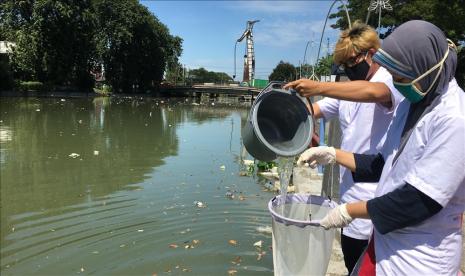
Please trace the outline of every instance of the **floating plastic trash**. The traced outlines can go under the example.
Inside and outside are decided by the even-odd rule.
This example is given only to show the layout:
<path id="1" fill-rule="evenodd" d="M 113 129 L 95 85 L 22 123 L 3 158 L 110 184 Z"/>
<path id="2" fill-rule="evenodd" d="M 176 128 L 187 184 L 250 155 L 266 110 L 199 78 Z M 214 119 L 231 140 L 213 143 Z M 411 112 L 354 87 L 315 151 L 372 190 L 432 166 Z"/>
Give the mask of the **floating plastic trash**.
<path id="1" fill-rule="evenodd" d="M 319 222 L 336 204 L 328 199 L 318 196 L 302 194 L 287 195 L 284 203 L 281 196 L 277 196 L 270 200 L 268 207 L 272 217 L 272 241 L 273 253 L 274 275 L 278 276 L 319 275 L 325 275 L 329 262 L 332 250 L 333 241 L 335 236 L 335 229 L 325 230 L 323 227 L 319 226 Z"/>
<path id="2" fill-rule="evenodd" d="M 206 207 L 206 203 L 199 201 L 194 201 L 194 205 L 199 208 L 204 208 Z"/>

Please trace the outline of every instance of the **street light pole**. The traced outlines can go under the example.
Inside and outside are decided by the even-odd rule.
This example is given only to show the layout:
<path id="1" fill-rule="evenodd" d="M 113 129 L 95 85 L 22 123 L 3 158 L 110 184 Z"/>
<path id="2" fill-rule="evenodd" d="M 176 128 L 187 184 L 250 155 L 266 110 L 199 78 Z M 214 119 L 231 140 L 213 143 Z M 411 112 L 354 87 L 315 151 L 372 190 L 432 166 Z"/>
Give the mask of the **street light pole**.
<path id="1" fill-rule="evenodd" d="M 185 79 L 186 75 L 186 68 L 184 63 L 183 68 L 183 85 L 186 85 L 186 77 Z"/>
<path id="2" fill-rule="evenodd" d="M 304 67 L 306 64 L 306 55 L 308 47 L 308 46 L 311 41 L 307 41 L 304 53 L 303 62 Z M 305 67 L 303 68 L 305 69 Z M 305 70 L 304 71 L 305 74 Z M 312 42 L 313 44 L 313 41 Z"/>
<path id="3" fill-rule="evenodd" d="M 371 12 L 377 12 L 379 13 L 378 20 L 378 34 L 380 33 L 381 19 L 382 8 L 388 11 L 392 11 L 394 9 L 393 8 L 389 2 L 391 0 L 371 0 L 370 5 L 368 8 L 368 11 L 366 20 L 366 24 L 368 24 L 368 22 Z"/>
<path id="4" fill-rule="evenodd" d="M 331 11 L 336 2 L 340 1 L 346 13 L 347 18 L 349 26 L 350 29 L 351 27 L 351 22 L 347 6 L 345 5 L 344 0 L 334 0 L 329 9 L 327 14 L 323 28 L 321 35 L 320 40 L 317 57 L 316 62 L 318 62 L 320 56 L 320 52 L 322 43 L 323 37 L 325 30 L 328 18 L 329 18 L 330 14 Z"/>

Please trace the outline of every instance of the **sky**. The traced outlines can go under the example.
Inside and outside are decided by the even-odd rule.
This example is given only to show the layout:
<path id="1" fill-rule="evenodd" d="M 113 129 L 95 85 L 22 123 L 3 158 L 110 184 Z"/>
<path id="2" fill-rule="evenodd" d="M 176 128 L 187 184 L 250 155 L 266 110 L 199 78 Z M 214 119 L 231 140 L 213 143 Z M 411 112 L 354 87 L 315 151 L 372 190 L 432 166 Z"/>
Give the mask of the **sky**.
<path id="1" fill-rule="evenodd" d="M 154 1 L 140 0 L 161 22 L 167 26 L 171 34 L 183 37 L 183 52 L 179 61 L 189 69 L 197 69 L 202 67 L 210 71 L 224 72 L 232 77 L 234 73 L 234 46 L 236 41 L 244 33 L 247 20 L 261 20 L 253 26 L 255 54 L 255 79 L 267 79 L 272 71 L 281 60 L 298 66 L 304 59 L 305 48 L 308 44 L 306 59 L 307 63 L 314 63 L 318 50 L 321 34 L 327 13 L 333 1 L 172 1 Z M 322 44 L 320 56 L 326 55 L 328 51 L 327 41 L 329 37 L 329 53 L 332 51 L 340 31 L 329 27 L 335 20 L 328 20 Z M 236 80 L 242 80 L 243 64 L 243 56 L 245 52 L 245 39 L 237 45 L 236 66 Z M 335 13 L 337 5 L 332 9 Z"/>

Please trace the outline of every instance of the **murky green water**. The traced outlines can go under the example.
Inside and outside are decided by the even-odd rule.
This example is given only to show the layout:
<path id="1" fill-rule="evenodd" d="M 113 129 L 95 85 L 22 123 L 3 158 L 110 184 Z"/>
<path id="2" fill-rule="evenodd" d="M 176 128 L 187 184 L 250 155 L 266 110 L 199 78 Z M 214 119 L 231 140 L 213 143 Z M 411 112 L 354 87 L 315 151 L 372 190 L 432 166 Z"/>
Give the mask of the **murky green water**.
<path id="1" fill-rule="evenodd" d="M 0 98 L 1 264 L 1 275 L 223 275 L 272 275 L 271 236 L 256 229 L 272 225 L 267 208 L 268 200 L 275 195 L 264 190 L 260 178 L 240 176 L 242 148 L 240 141 L 241 124 L 245 121 L 249 106 L 234 99 L 212 102 L 208 99 L 111 99 L 107 98 L 85 99 L 40 99 Z M 252 245 L 260 239 L 264 242 L 261 250 Z M 224 195 L 229 191 L 236 196 L 232 200 Z M 194 205 L 195 201 L 202 202 L 203 208 Z"/>

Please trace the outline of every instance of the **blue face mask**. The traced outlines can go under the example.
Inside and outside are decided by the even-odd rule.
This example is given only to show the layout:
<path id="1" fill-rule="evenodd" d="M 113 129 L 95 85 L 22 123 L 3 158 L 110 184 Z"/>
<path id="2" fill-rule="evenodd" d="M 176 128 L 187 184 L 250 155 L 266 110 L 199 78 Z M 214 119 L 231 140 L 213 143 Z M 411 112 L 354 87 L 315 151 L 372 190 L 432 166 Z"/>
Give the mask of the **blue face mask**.
<path id="1" fill-rule="evenodd" d="M 409 83 L 402 83 L 393 81 L 394 86 L 404 97 L 412 103 L 416 103 L 423 99 L 426 94 L 430 91 L 436 82 L 442 70 L 443 64 L 447 57 L 450 49 L 448 49 L 442 60 L 437 64 L 416 79 Z M 432 72 L 439 67 L 439 69 L 433 81 L 427 90 L 423 92 L 415 86 L 415 82 L 416 83 Z"/>

